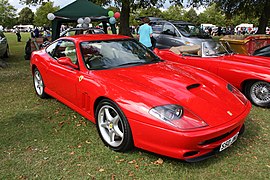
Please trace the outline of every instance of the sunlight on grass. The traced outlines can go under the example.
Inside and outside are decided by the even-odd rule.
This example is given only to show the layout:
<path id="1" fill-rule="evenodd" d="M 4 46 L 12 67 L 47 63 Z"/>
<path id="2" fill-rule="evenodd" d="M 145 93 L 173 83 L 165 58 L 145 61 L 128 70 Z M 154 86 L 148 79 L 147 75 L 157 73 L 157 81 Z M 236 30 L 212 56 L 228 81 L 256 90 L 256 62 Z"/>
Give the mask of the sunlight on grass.
<path id="1" fill-rule="evenodd" d="M 24 60 L 24 46 L 30 34 L 22 34 L 22 42 L 16 42 L 16 36 L 12 33 L 6 33 L 10 47 L 11 53 L 11 57 L 5 60 L 9 63 L 8 68 L 0 69 L 0 125 L 1 129 L 0 134 L 0 179 L 161 179 L 199 179 L 269 179 L 270 175 L 270 137 L 269 133 L 270 129 L 270 109 L 265 109 L 254 107 L 246 122 L 246 131 L 233 146 L 214 157 L 202 162 L 196 163 L 187 163 L 177 160 L 164 157 L 137 149 L 126 153 L 117 153 L 105 147 L 99 137 L 95 125 L 53 98 L 45 99 L 39 99 L 35 94 L 32 82 L 32 78 L 30 70 L 29 61 Z"/>

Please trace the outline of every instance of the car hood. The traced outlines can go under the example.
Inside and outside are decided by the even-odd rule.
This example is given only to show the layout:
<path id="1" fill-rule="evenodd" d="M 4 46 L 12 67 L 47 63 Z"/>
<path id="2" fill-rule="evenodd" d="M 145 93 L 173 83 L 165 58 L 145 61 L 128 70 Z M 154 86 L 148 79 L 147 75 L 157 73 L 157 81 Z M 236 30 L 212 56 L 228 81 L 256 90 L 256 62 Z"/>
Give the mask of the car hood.
<path id="1" fill-rule="evenodd" d="M 270 68 L 270 58 L 257 56 L 252 56 L 236 54 L 234 54 L 225 56 L 224 55 L 224 59 L 231 61 L 244 63 L 246 64 L 259 66 L 268 67 Z"/>
<path id="2" fill-rule="evenodd" d="M 124 91 L 135 94 L 138 96 L 143 96 L 143 99 L 149 108 L 166 104 L 177 104 L 182 106 L 186 109 L 188 109 L 208 123 L 208 125 L 215 126 L 225 123 L 233 119 L 239 115 L 244 111 L 245 107 L 226 87 L 227 83 L 214 75 L 201 70 L 197 70 L 188 66 L 166 61 L 160 63 L 122 68 L 107 70 L 102 71 L 102 79 L 111 83 L 112 87 L 117 87 Z M 156 101 L 162 97 L 163 101 Z"/>

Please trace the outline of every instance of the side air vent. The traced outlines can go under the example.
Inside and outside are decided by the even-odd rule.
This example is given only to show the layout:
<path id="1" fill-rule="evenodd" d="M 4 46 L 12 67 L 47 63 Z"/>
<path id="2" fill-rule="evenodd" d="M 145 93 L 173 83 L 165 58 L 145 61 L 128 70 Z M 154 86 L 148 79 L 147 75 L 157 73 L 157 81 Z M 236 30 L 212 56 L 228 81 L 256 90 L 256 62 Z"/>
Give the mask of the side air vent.
<path id="1" fill-rule="evenodd" d="M 188 91 L 189 90 L 196 88 L 200 86 L 200 84 L 196 83 L 198 84 L 193 84 L 186 87 Z"/>

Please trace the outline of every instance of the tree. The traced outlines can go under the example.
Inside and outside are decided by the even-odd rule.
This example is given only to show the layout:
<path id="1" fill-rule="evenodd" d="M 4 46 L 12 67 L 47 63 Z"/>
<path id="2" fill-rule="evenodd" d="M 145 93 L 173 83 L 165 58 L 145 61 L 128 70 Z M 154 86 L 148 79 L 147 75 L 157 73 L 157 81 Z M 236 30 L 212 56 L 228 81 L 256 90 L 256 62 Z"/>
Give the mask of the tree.
<path id="1" fill-rule="evenodd" d="M 171 20 L 183 20 L 184 22 L 184 16 L 183 18 L 185 11 L 182 6 L 177 5 L 173 5 L 171 6 L 166 10 L 163 13 L 163 15 L 164 19 Z"/>
<path id="2" fill-rule="evenodd" d="M 269 8 L 270 10 L 270 1 L 268 0 L 247 0 L 243 1 L 235 0 L 215 0 L 219 6 L 223 9 L 227 16 L 232 17 L 233 15 L 246 14 L 247 17 L 257 17 L 259 18 L 259 22 L 258 29 L 257 33 L 261 33 L 264 34 L 270 17 Z"/>
<path id="3" fill-rule="evenodd" d="M 60 7 L 59 6 L 55 7 L 53 6 L 53 2 L 46 2 L 48 3 L 44 3 L 37 9 L 34 19 L 34 24 L 37 26 L 42 26 L 44 25 L 49 26 L 51 25 L 51 21 L 47 19 L 47 15 L 48 13 L 52 13 L 60 9 Z"/>
<path id="4" fill-rule="evenodd" d="M 18 23 L 21 24 L 33 24 L 34 16 L 34 14 L 30 8 L 26 7 L 24 8 L 19 12 Z"/>
<path id="5" fill-rule="evenodd" d="M 221 26 L 221 27 L 226 25 L 225 16 L 225 14 L 218 8 L 216 4 L 212 4 L 212 5 L 205 9 L 205 11 L 200 14 L 199 15 L 199 21 L 201 24 L 208 23 L 213 24 L 217 26 Z M 227 24 L 230 25 L 232 24 Z"/>
<path id="6" fill-rule="evenodd" d="M 8 0 L 0 0 L 0 25 L 2 25 L 4 27 L 12 27 L 16 22 L 15 23 L 16 10 L 13 6 L 9 4 Z"/>
<path id="7" fill-rule="evenodd" d="M 185 12 L 183 17 L 185 21 L 195 23 L 193 24 L 198 24 L 198 16 L 195 10 L 193 10 L 195 9 L 191 7 L 190 10 Z"/>

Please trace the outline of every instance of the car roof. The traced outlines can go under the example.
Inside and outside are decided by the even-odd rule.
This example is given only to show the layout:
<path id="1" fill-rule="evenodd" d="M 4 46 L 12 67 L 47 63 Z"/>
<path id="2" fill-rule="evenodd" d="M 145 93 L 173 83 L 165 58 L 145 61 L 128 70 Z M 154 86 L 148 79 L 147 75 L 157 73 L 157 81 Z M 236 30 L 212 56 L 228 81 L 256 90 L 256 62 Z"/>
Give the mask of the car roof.
<path id="1" fill-rule="evenodd" d="M 181 20 L 177 21 L 171 20 L 157 19 L 152 19 L 151 22 L 169 22 L 176 25 L 195 25 L 192 23 L 184 21 L 179 21 Z"/>
<path id="2" fill-rule="evenodd" d="M 81 35 L 76 35 L 64 37 L 58 38 L 61 39 L 68 39 L 80 42 L 89 41 L 93 41 L 108 40 L 112 40 L 127 39 L 131 39 L 131 37 L 127 36 L 112 34 L 83 34 L 85 35 L 79 34 Z"/>
<path id="3" fill-rule="evenodd" d="M 168 21 L 174 24 L 187 25 L 194 25 L 194 24 L 189 22 L 183 21 Z"/>

